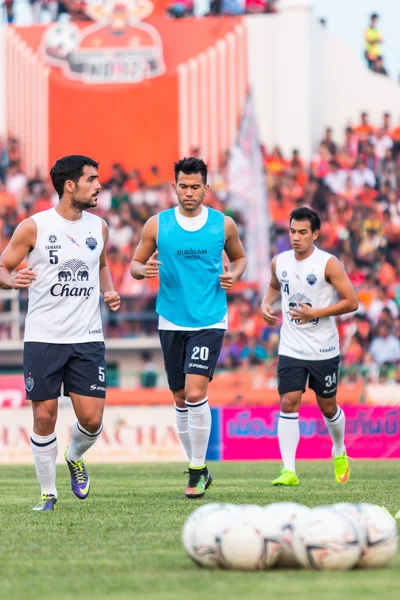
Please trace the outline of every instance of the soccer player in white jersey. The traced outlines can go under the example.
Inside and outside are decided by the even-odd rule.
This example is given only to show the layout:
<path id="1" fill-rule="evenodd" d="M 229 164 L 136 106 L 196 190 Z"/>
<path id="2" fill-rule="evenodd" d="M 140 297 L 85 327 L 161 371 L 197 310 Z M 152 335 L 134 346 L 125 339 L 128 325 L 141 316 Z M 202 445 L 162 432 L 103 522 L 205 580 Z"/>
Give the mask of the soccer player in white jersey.
<path id="1" fill-rule="evenodd" d="M 82 456 L 97 440 L 102 430 L 102 420 L 106 390 L 106 370 L 104 341 L 99 302 L 100 292 L 111 310 L 116 311 L 120 306 L 120 297 L 114 289 L 111 275 L 106 262 L 107 225 L 102 219 L 86 210 L 97 207 L 97 197 L 101 188 L 98 178 L 98 163 L 86 156 L 72 155 L 57 160 L 50 173 L 54 187 L 60 198 L 57 207 L 36 214 L 20 223 L 0 258 L 0 288 L 7 289 L 29 288 L 28 310 L 25 323 L 24 348 L 24 371 L 27 399 L 31 400 L 33 411 L 33 431 L 31 435 L 31 445 L 36 472 L 41 488 L 41 498 L 33 510 L 39 511 L 54 510 L 57 499 L 56 476 L 57 441 L 55 430 L 59 395 L 63 384 L 64 394 L 70 397 L 77 419 L 72 429 L 71 441 L 65 453 L 65 458 L 70 471 L 72 492 L 81 500 L 89 495 L 90 482 Z M 14 271 L 26 256 L 28 267 Z"/>
<path id="2" fill-rule="evenodd" d="M 202 204 L 209 188 L 207 184 L 207 165 L 200 159 L 189 157 L 175 163 L 175 182 L 173 186 L 179 205 L 150 218 L 144 226 L 141 240 L 135 252 L 131 265 L 131 275 L 137 279 L 161 277 L 156 309 L 159 316 L 159 333 L 169 385 L 174 397 L 178 434 L 189 459 L 189 479 L 185 494 L 189 498 L 201 498 L 213 480 L 205 464 L 206 454 L 211 428 L 211 413 L 208 402 L 208 384 L 212 380 L 227 325 L 227 303 L 226 292 L 243 274 L 246 264 L 244 252 L 234 220 Z M 223 266 L 222 257 L 224 249 L 231 264 Z"/>
<path id="3" fill-rule="evenodd" d="M 307 383 L 315 393 L 318 404 L 333 442 L 333 457 L 335 480 L 344 485 L 349 479 L 350 471 L 344 443 L 345 423 L 345 412 L 337 405 L 336 398 L 340 357 L 339 338 L 334 317 L 357 310 L 358 304 L 357 295 L 345 271 L 337 258 L 317 248 L 314 244 L 319 235 L 320 219 L 317 213 L 303 206 L 291 212 L 289 235 L 293 250 L 284 252 L 273 258 L 271 265 L 271 280 L 261 307 L 264 320 L 272 327 L 279 322 L 273 308 L 276 301 L 281 300 L 283 322 L 280 334 L 278 366 L 278 390 L 281 397 L 281 409 L 278 426 L 278 436 L 283 465 L 281 474 L 271 485 L 295 486 L 300 482 L 296 474 L 295 459 L 300 435 L 298 418 L 301 401 Z"/>

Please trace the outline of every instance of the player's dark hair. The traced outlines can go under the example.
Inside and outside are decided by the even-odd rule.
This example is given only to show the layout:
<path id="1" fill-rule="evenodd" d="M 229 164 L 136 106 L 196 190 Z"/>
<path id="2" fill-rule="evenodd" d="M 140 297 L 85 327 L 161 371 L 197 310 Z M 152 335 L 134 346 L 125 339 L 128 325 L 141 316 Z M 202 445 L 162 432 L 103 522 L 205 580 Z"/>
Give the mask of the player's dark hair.
<path id="1" fill-rule="evenodd" d="M 180 171 L 187 175 L 200 173 L 205 186 L 207 182 L 207 178 L 208 168 L 203 160 L 195 157 L 184 157 L 184 158 L 174 163 L 175 181 L 177 182 Z"/>
<path id="2" fill-rule="evenodd" d="M 289 225 L 292 220 L 299 221 L 309 221 L 310 223 L 312 232 L 320 229 L 321 225 L 320 218 L 317 213 L 310 209 L 306 207 L 301 207 L 294 210 L 290 213 Z"/>
<path id="3" fill-rule="evenodd" d="M 78 155 L 68 155 L 57 160 L 50 171 L 50 176 L 54 187 L 60 199 L 63 195 L 66 181 L 71 180 L 78 184 L 79 179 L 83 173 L 83 168 L 86 166 L 91 166 L 97 169 L 99 163 L 86 156 Z"/>

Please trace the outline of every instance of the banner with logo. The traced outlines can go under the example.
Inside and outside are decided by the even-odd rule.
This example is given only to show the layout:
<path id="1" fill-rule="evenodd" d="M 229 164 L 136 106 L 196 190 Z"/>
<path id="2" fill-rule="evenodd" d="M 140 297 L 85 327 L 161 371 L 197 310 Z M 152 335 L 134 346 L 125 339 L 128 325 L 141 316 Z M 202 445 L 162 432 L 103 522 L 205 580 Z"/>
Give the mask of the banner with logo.
<path id="1" fill-rule="evenodd" d="M 280 459 L 277 431 L 280 408 L 261 407 L 263 408 L 222 408 L 220 458 L 224 460 L 257 460 Z M 400 458 L 400 412 L 394 407 L 349 406 L 345 408 L 346 420 L 346 448 L 349 456 L 353 458 L 378 458 L 382 459 Z M 297 454 L 297 459 L 320 459 L 331 458 L 332 442 L 319 409 L 311 406 L 303 406 L 299 418 L 301 436 Z"/>
<path id="2" fill-rule="evenodd" d="M 104 428 L 97 442 L 87 454 L 87 463 L 105 463 L 179 461 L 188 461 L 176 432 L 175 413 L 173 406 L 168 407 L 109 407 L 104 414 Z M 29 439 L 32 429 L 32 412 L 29 406 L 23 409 L 14 409 L 2 410 L 0 416 L 0 464 L 9 464 L 32 463 L 32 456 Z M 76 418 L 69 402 L 65 401 L 65 405 L 60 407 L 56 429 L 59 446 L 58 463 L 63 463 L 64 448 L 69 444 L 71 428 Z"/>

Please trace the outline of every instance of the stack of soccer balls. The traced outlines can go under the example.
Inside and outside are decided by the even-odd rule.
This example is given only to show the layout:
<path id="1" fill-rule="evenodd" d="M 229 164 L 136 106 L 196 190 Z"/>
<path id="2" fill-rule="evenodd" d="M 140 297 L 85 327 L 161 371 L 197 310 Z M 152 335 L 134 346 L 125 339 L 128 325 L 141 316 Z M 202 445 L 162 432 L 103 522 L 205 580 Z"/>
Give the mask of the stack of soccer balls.
<path id="1" fill-rule="evenodd" d="M 385 508 L 371 504 L 349 504 L 345 503 L 311 508 L 295 503 L 285 502 L 271 504 L 265 507 L 255 505 L 207 504 L 195 510 L 185 522 L 182 535 L 183 545 L 188 555 L 196 564 L 209 568 L 220 568 L 247 570 L 261 570 L 276 567 L 303 567 L 321 570 L 346 570 L 354 567 L 373 568 L 386 566 L 396 553 L 398 545 L 396 521 Z"/>

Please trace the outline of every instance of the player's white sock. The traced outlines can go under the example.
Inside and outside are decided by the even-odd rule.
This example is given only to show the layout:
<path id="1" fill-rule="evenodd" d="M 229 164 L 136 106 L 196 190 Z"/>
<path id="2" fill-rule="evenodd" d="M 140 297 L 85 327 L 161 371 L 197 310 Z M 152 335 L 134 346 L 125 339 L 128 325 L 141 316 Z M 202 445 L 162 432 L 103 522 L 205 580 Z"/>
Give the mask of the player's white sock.
<path id="1" fill-rule="evenodd" d="M 33 432 L 32 431 L 30 439 L 34 463 L 38 480 L 40 484 L 42 494 L 51 494 L 58 498 L 56 486 L 56 461 L 58 450 L 58 445 L 55 432 L 54 432 L 47 436 L 41 436 Z"/>
<path id="2" fill-rule="evenodd" d="M 189 433 L 188 416 L 189 408 L 180 408 L 175 404 L 176 419 L 178 435 L 187 455 L 190 462 L 191 458 L 191 442 Z"/>
<path id="3" fill-rule="evenodd" d="M 325 422 L 328 430 L 331 436 L 333 443 L 333 456 L 342 456 L 345 451 L 344 441 L 345 427 L 345 415 L 343 410 L 339 406 L 336 413 L 331 419 L 324 417 Z"/>
<path id="4" fill-rule="evenodd" d="M 299 413 L 284 413 L 281 410 L 278 423 L 278 436 L 280 451 L 283 463 L 284 469 L 296 473 L 295 464 L 296 452 L 300 437 L 299 424 Z"/>
<path id="5" fill-rule="evenodd" d="M 67 460 L 74 461 L 81 460 L 84 453 L 95 443 L 103 428 L 103 423 L 97 432 L 92 433 L 84 429 L 78 421 L 72 426 L 71 437 L 71 441 L 68 448 L 67 455 Z"/>
<path id="6" fill-rule="evenodd" d="M 196 403 L 190 403 L 186 401 L 189 410 L 188 413 L 188 422 L 192 456 L 190 460 L 190 467 L 201 467 L 205 465 L 205 460 L 208 444 L 211 428 L 211 413 L 207 396 L 206 398 Z"/>

